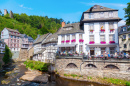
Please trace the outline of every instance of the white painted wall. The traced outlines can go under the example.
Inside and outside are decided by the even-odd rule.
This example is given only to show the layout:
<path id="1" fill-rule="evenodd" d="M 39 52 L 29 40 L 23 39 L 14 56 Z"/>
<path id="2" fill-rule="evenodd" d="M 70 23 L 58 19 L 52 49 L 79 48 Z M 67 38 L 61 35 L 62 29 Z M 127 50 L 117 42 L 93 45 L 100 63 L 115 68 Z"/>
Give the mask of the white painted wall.
<path id="1" fill-rule="evenodd" d="M 9 32 L 5 27 L 1 32 L 1 39 L 9 39 Z M 2 33 L 3 31 L 3 35 Z"/>

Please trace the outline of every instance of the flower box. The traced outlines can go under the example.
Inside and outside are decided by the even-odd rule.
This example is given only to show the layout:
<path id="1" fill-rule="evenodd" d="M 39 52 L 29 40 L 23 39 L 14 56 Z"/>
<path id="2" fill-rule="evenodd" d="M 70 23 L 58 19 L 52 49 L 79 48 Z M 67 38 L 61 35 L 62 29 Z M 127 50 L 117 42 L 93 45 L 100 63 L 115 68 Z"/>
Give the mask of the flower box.
<path id="1" fill-rule="evenodd" d="M 94 44 L 95 42 L 94 41 L 90 41 L 89 44 Z"/>
<path id="2" fill-rule="evenodd" d="M 110 31 L 114 31 L 116 29 L 110 29 Z"/>
<path id="3" fill-rule="evenodd" d="M 76 40 L 74 39 L 72 40 L 70 41 L 72 42 L 76 42 Z"/>
<path id="4" fill-rule="evenodd" d="M 69 43 L 70 41 L 71 40 L 66 40 L 66 43 Z"/>
<path id="5" fill-rule="evenodd" d="M 105 32 L 105 29 L 102 29 L 99 31 L 104 32 Z"/>
<path id="6" fill-rule="evenodd" d="M 104 41 L 99 42 L 102 44 L 106 44 L 106 42 Z"/>
<path id="7" fill-rule="evenodd" d="M 93 32 L 95 30 L 90 30 L 90 32 Z"/>
<path id="8" fill-rule="evenodd" d="M 61 43 L 64 43 L 66 41 L 61 41 Z"/>
<path id="9" fill-rule="evenodd" d="M 115 41 L 111 41 L 108 43 L 115 43 Z"/>
<path id="10" fill-rule="evenodd" d="M 84 42 L 84 40 L 83 39 L 79 39 L 79 42 Z"/>

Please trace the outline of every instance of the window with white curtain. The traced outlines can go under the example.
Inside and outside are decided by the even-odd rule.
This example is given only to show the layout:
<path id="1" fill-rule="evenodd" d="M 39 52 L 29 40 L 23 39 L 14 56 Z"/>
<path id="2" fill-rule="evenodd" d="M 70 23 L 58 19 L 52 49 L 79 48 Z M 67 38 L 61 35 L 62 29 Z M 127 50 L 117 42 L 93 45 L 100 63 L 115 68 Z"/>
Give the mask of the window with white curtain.
<path id="1" fill-rule="evenodd" d="M 106 48 L 101 48 L 101 54 L 103 54 L 104 53 Z"/>
<path id="2" fill-rule="evenodd" d="M 100 23 L 100 29 L 105 29 L 105 23 Z"/>
<path id="3" fill-rule="evenodd" d="M 70 35 L 67 35 L 67 40 L 70 40 Z"/>
<path id="4" fill-rule="evenodd" d="M 79 39 L 83 39 L 82 34 L 79 34 Z"/>
<path id="5" fill-rule="evenodd" d="M 109 29 L 114 29 L 114 24 L 115 23 L 111 22 L 109 24 Z"/>
<path id="6" fill-rule="evenodd" d="M 114 35 L 109 35 L 109 41 L 114 41 Z"/>
<path id="7" fill-rule="evenodd" d="M 79 45 L 79 52 L 83 52 L 83 45 Z"/>
<path id="8" fill-rule="evenodd" d="M 62 36 L 62 41 L 66 40 L 65 39 L 65 36 Z"/>
<path id="9" fill-rule="evenodd" d="M 90 35 L 89 38 L 90 36 L 90 41 L 94 41 L 94 35 Z"/>
<path id="10" fill-rule="evenodd" d="M 76 39 L 75 34 L 73 34 L 72 37 L 72 39 Z"/>
<path id="11" fill-rule="evenodd" d="M 113 11 L 109 12 L 109 17 L 113 17 L 113 12 L 111 12 Z"/>
<path id="12" fill-rule="evenodd" d="M 92 23 L 90 24 L 89 25 L 90 30 L 94 30 L 94 24 Z"/>
<path id="13" fill-rule="evenodd" d="M 105 41 L 105 35 L 100 35 L 100 39 L 101 41 Z"/>

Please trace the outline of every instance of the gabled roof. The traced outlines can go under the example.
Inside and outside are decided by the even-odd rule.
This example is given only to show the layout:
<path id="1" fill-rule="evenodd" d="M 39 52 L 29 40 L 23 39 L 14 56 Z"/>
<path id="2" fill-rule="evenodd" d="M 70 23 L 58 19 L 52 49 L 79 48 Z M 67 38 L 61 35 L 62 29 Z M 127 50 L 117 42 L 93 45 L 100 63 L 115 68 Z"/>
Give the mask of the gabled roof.
<path id="1" fill-rule="evenodd" d="M 46 33 L 48 34 L 41 35 L 34 43 L 35 44 L 42 42 L 50 33 Z"/>
<path id="2" fill-rule="evenodd" d="M 80 29 L 80 23 L 73 23 L 71 24 L 67 24 L 63 27 L 61 28 L 58 34 L 65 34 L 78 33 L 83 33 L 84 31 Z M 70 30 L 63 30 L 68 27 L 72 27 L 72 29 Z"/>
<path id="3" fill-rule="evenodd" d="M 19 33 L 19 31 L 13 29 L 7 28 L 5 28 L 9 31 L 15 32 Z"/>
<path id="4" fill-rule="evenodd" d="M 48 43 L 51 42 L 57 42 L 58 40 L 58 32 L 57 32 L 53 34 L 48 37 L 42 44 Z"/>
<path id="5" fill-rule="evenodd" d="M 21 38 L 27 38 L 29 37 L 25 34 L 21 34 Z"/>
<path id="6" fill-rule="evenodd" d="M 89 9 L 86 11 L 84 12 L 96 12 L 109 11 L 119 11 L 117 9 L 113 9 L 105 7 L 99 5 L 95 5 L 93 6 Z"/>

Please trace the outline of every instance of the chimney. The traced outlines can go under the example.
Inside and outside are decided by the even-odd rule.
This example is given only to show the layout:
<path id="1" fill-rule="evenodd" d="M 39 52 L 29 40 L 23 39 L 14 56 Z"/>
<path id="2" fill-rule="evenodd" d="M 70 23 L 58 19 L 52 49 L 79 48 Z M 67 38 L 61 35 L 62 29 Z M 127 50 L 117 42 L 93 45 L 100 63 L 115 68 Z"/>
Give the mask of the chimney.
<path id="1" fill-rule="evenodd" d="M 65 22 L 62 22 L 61 26 L 62 25 L 63 28 L 65 26 Z"/>

